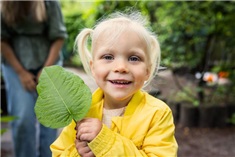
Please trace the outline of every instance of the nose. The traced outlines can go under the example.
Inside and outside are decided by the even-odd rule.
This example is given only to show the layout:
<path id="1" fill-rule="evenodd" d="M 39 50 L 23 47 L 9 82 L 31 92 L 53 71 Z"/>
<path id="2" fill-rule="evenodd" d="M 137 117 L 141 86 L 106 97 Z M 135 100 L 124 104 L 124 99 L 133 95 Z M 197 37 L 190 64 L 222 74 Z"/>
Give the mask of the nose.
<path id="1" fill-rule="evenodd" d="M 117 59 L 119 60 L 115 60 L 115 63 L 113 69 L 114 72 L 124 73 L 128 73 L 129 72 L 128 65 L 127 61 L 126 61 L 122 59 Z"/>

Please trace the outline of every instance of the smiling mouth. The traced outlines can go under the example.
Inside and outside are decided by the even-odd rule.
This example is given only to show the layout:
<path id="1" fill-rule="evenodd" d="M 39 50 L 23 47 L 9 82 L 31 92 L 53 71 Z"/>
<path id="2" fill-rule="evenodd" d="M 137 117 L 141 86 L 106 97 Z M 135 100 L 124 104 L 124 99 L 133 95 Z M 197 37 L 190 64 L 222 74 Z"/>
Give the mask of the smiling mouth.
<path id="1" fill-rule="evenodd" d="M 121 81 L 116 80 L 112 81 L 109 81 L 113 84 L 122 85 L 126 85 L 131 84 L 131 81 Z"/>

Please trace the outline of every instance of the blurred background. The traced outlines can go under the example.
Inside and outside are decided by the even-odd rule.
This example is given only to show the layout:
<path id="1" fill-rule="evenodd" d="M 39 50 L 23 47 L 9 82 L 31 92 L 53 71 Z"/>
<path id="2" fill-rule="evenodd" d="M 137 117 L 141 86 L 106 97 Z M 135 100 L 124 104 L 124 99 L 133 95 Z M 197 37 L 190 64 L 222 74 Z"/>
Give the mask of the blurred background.
<path id="1" fill-rule="evenodd" d="M 83 28 L 87 27 L 92 28 L 95 24 L 97 20 L 115 11 L 134 10 L 140 10 L 148 19 L 149 25 L 157 35 L 161 46 L 162 59 L 161 60 L 161 70 L 151 83 L 146 89 L 149 93 L 165 101 L 171 108 L 175 119 L 176 129 L 176 136 L 179 146 L 178 157 L 209 157 L 213 156 L 228 157 L 235 156 L 235 152 L 234 148 L 235 142 L 235 42 L 235 1 L 132 1 L 84 1 L 62 0 L 60 2 L 65 22 L 69 36 L 63 48 L 64 62 L 64 66 L 73 70 L 79 74 L 83 69 L 79 58 L 77 54 L 73 49 L 75 39 L 77 35 Z M 2 79 L 1 88 L 1 102 L 2 116 L 7 116 L 5 105 L 4 84 Z M 7 154 L 8 150 L 1 150 L 1 152 Z"/>
<path id="2" fill-rule="evenodd" d="M 140 10 L 148 18 L 150 26 L 157 35 L 161 45 L 162 57 L 161 66 L 173 72 L 173 75 L 177 77 L 182 76 L 192 83 L 181 85 L 176 78 L 174 78 L 177 85 L 181 90 L 180 94 L 168 93 L 174 95 L 174 99 L 171 95 L 172 101 L 187 101 L 191 103 L 195 106 L 200 106 L 200 104 L 210 103 L 210 105 L 215 105 L 214 103 L 230 104 L 234 102 L 235 96 L 235 88 L 234 84 L 235 78 L 235 37 L 235 21 L 235 1 L 144 1 L 92 1 L 88 2 L 72 1 L 66 1 L 61 1 L 62 8 L 66 25 L 68 30 L 69 36 L 64 48 L 65 65 L 70 65 L 81 66 L 79 58 L 73 48 L 75 38 L 79 31 L 85 27 L 93 27 L 97 20 L 115 11 L 132 10 Z"/>
<path id="3" fill-rule="evenodd" d="M 174 88 L 164 81 L 160 82 L 160 78 L 156 77 L 156 81 L 152 83 L 150 91 L 156 94 L 160 94 L 161 98 L 166 100 L 170 105 L 174 105 L 179 111 L 179 106 L 187 106 L 199 108 L 202 107 L 216 106 L 221 107 L 225 106 L 229 107 L 229 111 L 234 111 L 235 95 L 235 28 L 235 1 L 92 1 L 88 2 L 70 1 L 61 1 L 61 4 L 69 36 L 64 48 L 65 66 L 82 66 L 79 58 L 73 48 L 75 38 L 81 29 L 88 27 L 92 28 L 99 19 L 115 11 L 135 10 L 139 10 L 149 19 L 149 25 L 157 35 L 161 46 L 162 56 L 161 64 L 163 71 L 159 73 L 159 77 L 165 73 L 170 71 L 171 82 L 176 86 L 177 91 L 173 90 Z M 229 114 L 225 119 L 230 119 L 232 123 L 233 112 Z M 213 126 L 222 124 L 210 124 Z M 177 114 L 176 118 L 179 118 L 178 112 Z M 153 86 L 157 83 L 157 87 Z M 167 86 L 161 87 L 165 84 Z"/>

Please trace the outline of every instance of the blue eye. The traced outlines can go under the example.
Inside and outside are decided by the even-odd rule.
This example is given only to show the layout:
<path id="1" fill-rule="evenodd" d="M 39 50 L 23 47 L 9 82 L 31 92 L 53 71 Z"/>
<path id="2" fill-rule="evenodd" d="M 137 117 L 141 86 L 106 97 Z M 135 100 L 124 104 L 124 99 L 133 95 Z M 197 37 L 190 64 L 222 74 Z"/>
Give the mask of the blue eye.
<path id="1" fill-rule="evenodd" d="M 135 56 L 132 56 L 127 60 L 135 62 L 137 61 L 140 61 L 141 59 L 139 57 Z"/>
<path id="2" fill-rule="evenodd" d="M 102 58 L 106 60 L 113 60 L 115 58 L 111 55 L 104 55 Z"/>

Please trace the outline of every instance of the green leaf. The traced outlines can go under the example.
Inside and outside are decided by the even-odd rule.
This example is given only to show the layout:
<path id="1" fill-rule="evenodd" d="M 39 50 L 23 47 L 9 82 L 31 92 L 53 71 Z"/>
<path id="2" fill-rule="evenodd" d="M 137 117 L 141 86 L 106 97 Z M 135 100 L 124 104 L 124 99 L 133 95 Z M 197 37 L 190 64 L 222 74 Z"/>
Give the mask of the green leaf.
<path id="1" fill-rule="evenodd" d="M 13 116 L 3 116 L 0 118 L 1 120 L 1 122 L 9 122 L 17 119 L 17 117 Z"/>
<path id="2" fill-rule="evenodd" d="M 55 65 L 48 67 L 44 68 L 41 74 L 39 79 L 39 83 L 37 86 L 38 98 L 35 107 L 35 111 L 37 118 L 41 124 L 47 127 L 54 128 L 59 128 L 64 127 L 71 123 L 71 120 L 78 121 L 85 117 L 91 105 L 92 95 L 89 88 L 80 77 L 76 75 L 71 72 L 67 71 L 60 66 Z"/>
<path id="3" fill-rule="evenodd" d="M 0 130 L 1 131 L 1 135 L 2 135 L 6 132 L 8 131 L 6 130 L 8 129 L 4 128 Z"/>

